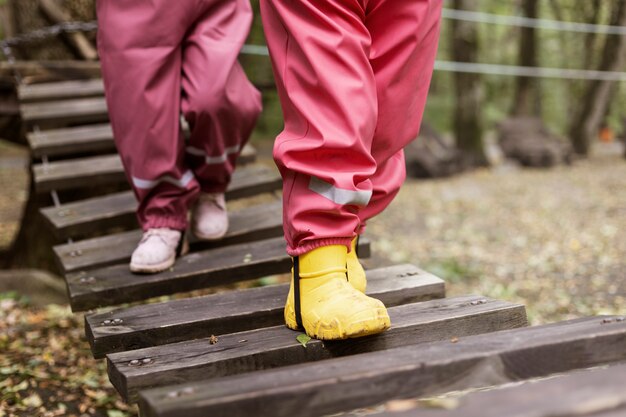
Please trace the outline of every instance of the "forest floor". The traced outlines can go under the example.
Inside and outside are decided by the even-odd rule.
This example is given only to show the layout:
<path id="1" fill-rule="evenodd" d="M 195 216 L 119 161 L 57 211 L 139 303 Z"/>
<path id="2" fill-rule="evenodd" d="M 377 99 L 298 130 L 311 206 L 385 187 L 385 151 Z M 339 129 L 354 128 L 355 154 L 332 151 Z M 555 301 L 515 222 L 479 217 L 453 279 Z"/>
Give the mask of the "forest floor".
<path id="1" fill-rule="evenodd" d="M 372 240 L 373 257 L 369 265 L 407 262 L 413 263 L 445 279 L 449 295 L 473 293 L 525 304 L 532 324 L 548 322 L 595 314 L 626 314 L 626 240 L 623 235 L 626 225 L 626 162 L 614 147 L 601 147 L 590 159 L 577 162 L 573 165 L 544 170 L 522 169 L 507 165 L 470 172 L 450 178 L 434 180 L 409 180 L 388 210 L 369 224 L 367 236 Z M 34 306 L 20 293 L 5 293 L 0 297 L 0 416 L 94 416 L 119 417 L 136 414 L 136 409 L 122 403 L 108 382 L 104 361 L 92 360 L 83 332 L 83 318 L 64 305 Z M 13 165 L 0 164 L 0 211 L 12 214 L 11 221 L 3 219 L 0 230 L 6 234 L 15 229 L 15 196 L 22 192 L 17 184 L 25 184 L 23 169 L 11 171 L 11 182 L 4 176 Z"/>

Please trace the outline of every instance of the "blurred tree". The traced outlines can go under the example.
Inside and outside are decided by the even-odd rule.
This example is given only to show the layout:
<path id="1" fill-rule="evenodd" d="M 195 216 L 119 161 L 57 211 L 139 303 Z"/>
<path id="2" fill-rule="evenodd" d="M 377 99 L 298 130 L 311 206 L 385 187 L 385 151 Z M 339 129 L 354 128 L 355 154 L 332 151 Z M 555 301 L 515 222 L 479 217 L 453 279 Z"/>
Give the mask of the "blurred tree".
<path id="1" fill-rule="evenodd" d="M 514 116 L 541 116 L 540 94 L 539 90 L 540 86 L 539 79 L 531 77 L 518 77 L 516 80 L 515 92 L 511 114 Z M 536 32 L 535 28 L 529 27 L 522 27 L 520 31 L 518 57 L 518 65 L 522 66 L 531 67 L 537 66 L 536 37 Z M 530 18 L 537 18 L 538 14 L 538 0 L 522 0 L 522 8 L 524 16 Z"/>
<path id="2" fill-rule="evenodd" d="M 466 164 L 470 166 L 487 166 L 488 162 L 484 148 L 482 116 L 484 110 L 483 105 L 483 94 L 481 77 L 477 74 L 454 72 L 455 99 L 454 130 L 457 148 L 461 151 Z M 453 61 L 462 62 L 476 62 L 479 46 L 478 29 L 475 23 L 458 20 L 451 20 L 451 48 Z M 471 10 L 476 10 L 478 2 L 474 0 L 453 0 L 454 9 Z"/>
<path id="3" fill-rule="evenodd" d="M 570 126 L 570 137 L 575 153 L 587 156 L 591 142 L 596 136 L 605 117 L 616 90 L 614 81 L 593 80 L 587 83 L 586 90 Z M 620 71 L 626 61 L 626 36 L 607 35 L 605 40 L 600 63 L 597 69 L 601 71 Z M 612 4 L 611 10 L 610 25 L 621 26 L 626 26 L 626 0 L 615 0 Z"/>

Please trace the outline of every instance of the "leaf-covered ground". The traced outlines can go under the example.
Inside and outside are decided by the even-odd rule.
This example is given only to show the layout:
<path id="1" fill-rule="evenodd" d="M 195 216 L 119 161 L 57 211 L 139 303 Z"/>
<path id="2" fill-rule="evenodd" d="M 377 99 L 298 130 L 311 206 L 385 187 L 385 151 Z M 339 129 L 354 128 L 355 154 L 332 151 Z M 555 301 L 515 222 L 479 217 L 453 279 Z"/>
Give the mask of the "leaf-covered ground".
<path id="1" fill-rule="evenodd" d="M 369 225 L 368 232 L 373 242 L 373 253 L 393 261 L 414 263 L 446 279 L 449 295 L 476 293 L 526 304 L 531 323 L 535 324 L 594 314 L 626 314 L 626 161 L 614 148 L 600 149 L 593 158 L 548 170 L 524 170 L 503 167 L 481 170 L 447 179 L 430 181 L 408 181 L 390 207 Z"/>
<path id="2" fill-rule="evenodd" d="M 0 300 L 0 373 L 0 417 L 21 416 L 38 416 L 42 417 L 69 416 L 121 417 L 134 414 L 133 410 L 123 403 L 108 382 L 104 361 L 97 361 L 91 358 L 88 345 L 84 338 L 81 315 L 72 314 L 67 306 L 51 305 L 44 309 L 31 308 L 23 298 L 16 294 L 4 293 Z"/>

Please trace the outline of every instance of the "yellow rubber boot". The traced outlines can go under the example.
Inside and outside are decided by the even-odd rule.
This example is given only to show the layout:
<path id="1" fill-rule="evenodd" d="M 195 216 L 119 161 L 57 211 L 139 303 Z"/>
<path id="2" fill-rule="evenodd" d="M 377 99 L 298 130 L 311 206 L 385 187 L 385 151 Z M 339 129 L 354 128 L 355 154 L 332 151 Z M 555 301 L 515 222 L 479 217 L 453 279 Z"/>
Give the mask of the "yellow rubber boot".
<path id="1" fill-rule="evenodd" d="M 347 280 L 346 273 L 347 247 L 341 245 L 332 245 L 318 248 L 295 258 L 290 289 L 284 311 L 286 326 L 295 330 L 303 330 L 311 337 L 323 340 L 335 340 L 359 337 L 382 332 L 390 327 L 390 320 L 385 306 L 378 300 L 367 296 L 355 289 Z M 296 311 L 300 311 L 300 318 L 297 317 Z"/>
<path id="2" fill-rule="evenodd" d="M 351 245 L 351 251 L 347 255 L 347 274 L 349 283 L 357 290 L 365 294 L 367 284 L 365 272 L 358 258 L 357 248 L 358 242 L 358 236 L 352 240 Z"/>

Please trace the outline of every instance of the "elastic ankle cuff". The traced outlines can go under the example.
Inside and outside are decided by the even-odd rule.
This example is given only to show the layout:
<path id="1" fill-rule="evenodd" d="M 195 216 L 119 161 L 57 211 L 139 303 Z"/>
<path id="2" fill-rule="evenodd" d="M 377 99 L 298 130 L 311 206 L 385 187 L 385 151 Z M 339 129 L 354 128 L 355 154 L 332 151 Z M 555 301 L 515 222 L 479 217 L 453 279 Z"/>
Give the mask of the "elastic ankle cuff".
<path id="1" fill-rule="evenodd" d="M 170 228 L 168 229 L 183 231 L 187 229 L 187 218 L 183 219 L 172 217 L 160 217 L 148 219 L 146 223 L 142 225 L 143 232 L 149 229 L 158 228 Z"/>
<path id="2" fill-rule="evenodd" d="M 298 256 L 308 252 L 312 250 L 323 246 L 338 245 L 342 245 L 346 246 L 348 251 L 352 250 L 351 249 L 351 242 L 354 237 L 345 237 L 341 238 L 327 238 L 310 241 L 305 242 L 304 244 L 296 248 L 287 247 L 287 253 L 291 256 Z"/>

